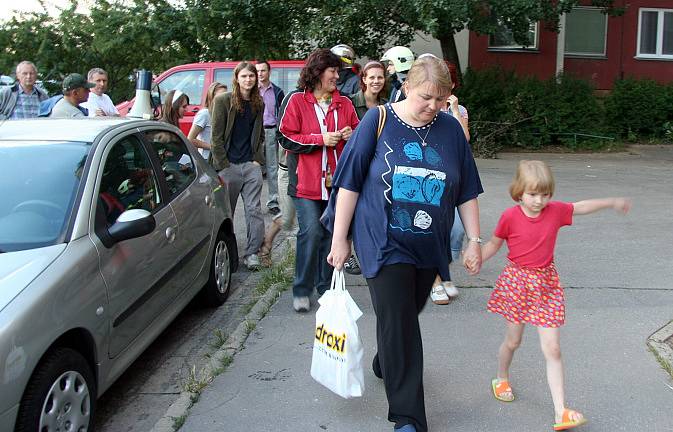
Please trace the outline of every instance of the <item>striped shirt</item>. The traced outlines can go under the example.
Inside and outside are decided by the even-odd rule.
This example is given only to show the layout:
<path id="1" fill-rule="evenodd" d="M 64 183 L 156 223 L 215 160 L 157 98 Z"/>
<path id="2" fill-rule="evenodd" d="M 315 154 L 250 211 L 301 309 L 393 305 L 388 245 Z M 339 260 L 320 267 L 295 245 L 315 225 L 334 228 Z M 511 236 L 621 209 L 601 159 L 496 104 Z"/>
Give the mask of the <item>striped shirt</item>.
<path id="1" fill-rule="evenodd" d="M 31 93 L 26 94 L 22 86 L 19 85 L 19 92 L 18 92 L 16 105 L 9 119 L 17 119 L 34 118 L 38 116 L 40 101 L 39 95 L 36 88 L 34 86 Z"/>

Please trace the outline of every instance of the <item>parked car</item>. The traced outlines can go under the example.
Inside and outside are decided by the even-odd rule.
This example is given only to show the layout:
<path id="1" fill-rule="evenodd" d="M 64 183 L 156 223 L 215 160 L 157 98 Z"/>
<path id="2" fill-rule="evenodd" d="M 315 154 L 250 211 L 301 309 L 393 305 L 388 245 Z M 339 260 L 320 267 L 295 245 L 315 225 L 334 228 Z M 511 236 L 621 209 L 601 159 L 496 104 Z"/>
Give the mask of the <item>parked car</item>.
<path id="1" fill-rule="evenodd" d="M 0 86 L 11 86 L 13 85 L 15 81 L 12 77 L 5 75 L 0 75 Z"/>
<path id="2" fill-rule="evenodd" d="M 175 89 L 179 89 L 189 96 L 190 104 L 186 110 L 184 118 L 180 120 L 180 128 L 186 136 L 189 132 L 194 116 L 204 105 L 208 87 L 213 82 L 219 82 L 226 85 L 230 91 L 232 90 L 233 70 L 239 62 L 234 61 L 226 62 L 213 62 L 195 63 L 176 66 L 164 72 L 155 79 L 154 84 L 158 84 L 162 102 L 166 93 Z M 286 93 L 296 87 L 300 72 L 306 62 L 302 60 L 286 60 L 282 61 L 269 61 L 271 68 L 270 80 L 283 89 Z M 116 105 L 120 115 L 125 116 L 130 110 L 133 105 L 134 99 Z"/>
<path id="3" fill-rule="evenodd" d="M 159 122 L 121 119 L 36 119 L 5 122 L 0 126 L 0 197 L 0 371 L 0 431 L 83 431 L 92 429 L 97 397 L 103 393 L 197 294 L 212 307 L 222 304 L 230 293 L 231 275 L 238 266 L 238 254 L 226 186 L 176 127 Z"/>

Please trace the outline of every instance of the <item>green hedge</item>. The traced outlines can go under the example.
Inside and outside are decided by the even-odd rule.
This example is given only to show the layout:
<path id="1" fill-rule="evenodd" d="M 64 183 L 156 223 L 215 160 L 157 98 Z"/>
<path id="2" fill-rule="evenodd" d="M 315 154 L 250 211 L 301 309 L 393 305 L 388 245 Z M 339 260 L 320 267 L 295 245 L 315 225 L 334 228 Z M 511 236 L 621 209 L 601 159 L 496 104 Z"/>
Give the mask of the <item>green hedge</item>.
<path id="1" fill-rule="evenodd" d="M 671 133 L 671 121 L 673 121 L 673 84 L 664 86 L 652 80 L 647 79 L 639 80 L 629 78 L 615 82 L 612 93 L 605 99 L 605 108 L 606 120 L 610 130 L 615 134 L 633 141 L 643 138 L 666 138 L 666 132 Z"/>
<path id="2" fill-rule="evenodd" d="M 673 85 L 664 86 L 648 80 L 625 80 L 616 82 L 614 91 L 604 99 L 595 96 L 593 86 L 587 81 L 567 75 L 547 80 L 540 80 L 530 77 L 518 77 L 512 72 L 496 67 L 478 71 L 468 69 L 464 77 L 464 83 L 456 92 L 461 104 L 469 109 L 473 151 L 481 157 L 493 157 L 502 147 L 518 147 L 532 150 L 547 146 L 562 146 L 572 149 L 605 147 L 613 144 L 615 139 L 628 139 L 673 138 Z"/>

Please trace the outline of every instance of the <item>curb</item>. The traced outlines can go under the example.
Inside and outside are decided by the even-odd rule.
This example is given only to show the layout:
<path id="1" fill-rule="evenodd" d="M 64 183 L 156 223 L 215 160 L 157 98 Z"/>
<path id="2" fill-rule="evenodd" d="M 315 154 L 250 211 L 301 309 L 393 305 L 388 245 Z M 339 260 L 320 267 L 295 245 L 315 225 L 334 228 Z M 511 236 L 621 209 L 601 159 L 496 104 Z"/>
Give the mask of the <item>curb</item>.
<path id="1" fill-rule="evenodd" d="M 242 349 L 247 338 L 259 321 L 267 314 L 269 310 L 276 302 L 286 287 L 280 283 L 272 284 L 265 294 L 257 300 L 255 305 L 231 334 L 223 345 L 210 355 L 210 358 L 201 372 L 201 376 L 206 377 L 207 384 L 211 383 L 214 378 L 223 372 L 226 367 L 222 363 L 230 362 L 233 356 Z M 190 409 L 199 397 L 199 393 L 183 390 L 176 400 L 172 402 L 160 419 L 154 425 L 150 432 L 174 432 L 180 428 Z"/>
<path id="2" fill-rule="evenodd" d="M 651 335 L 647 340 L 647 344 L 656 358 L 661 364 L 664 369 L 673 377 L 673 350 L 666 342 L 669 338 L 673 337 L 673 321 L 671 321 Z"/>

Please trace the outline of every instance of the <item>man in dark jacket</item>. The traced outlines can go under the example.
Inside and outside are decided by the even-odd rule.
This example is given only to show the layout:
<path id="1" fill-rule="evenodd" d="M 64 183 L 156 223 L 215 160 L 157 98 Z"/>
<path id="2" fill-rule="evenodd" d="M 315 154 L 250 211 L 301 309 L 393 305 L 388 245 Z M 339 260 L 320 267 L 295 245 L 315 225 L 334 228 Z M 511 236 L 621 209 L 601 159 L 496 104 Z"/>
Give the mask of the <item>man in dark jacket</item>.
<path id="1" fill-rule="evenodd" d="M 16 75 L 18 82 L 12 86 L 4 88 L 0 91 L 0 120 L 11 119 L 32 118 L 38 116 L 40 103 L 48 98 L 48 93 L 35 85 L 37 77 L 37 70 L 34 64 L 28 61 L 23 61 L 16 66 Z"/>
<path id="2" fill-rule="evenodd" d="M 277 174 L 278 166 L 277 155 L 278 149 L 277 142 L 275 138 L 277 130 L 279 109 L 284 97 L 284 93 L 282 89 L 274 84 L 270 80 L 270 64 L 265 60 L 260 60 L 255 65 L 257 72 L 260 95 L 261 95 L 264 102 L 263 124 L 265 135 L 265 141 L 264 146 L 265 152 L 268 192 L 268 200 L 266 205 L 271 215 L 275 216 L 281 213 L 278 200 L 278 187 Z"/>
<path id="3" fill-rule="evenodd" d="M 360 90 L 360 77 L 354 72 L 352 68 L 354 64 L 355 55 L 354 50 L 349 46 L 342 43 L 331 48 L 330 51 L 340 57 L 342 63 L 342 67 L 339 71 L 339 77 L 337 81 L 337 88 L 342 96 L 349 96 L 356 93 Z"/>

